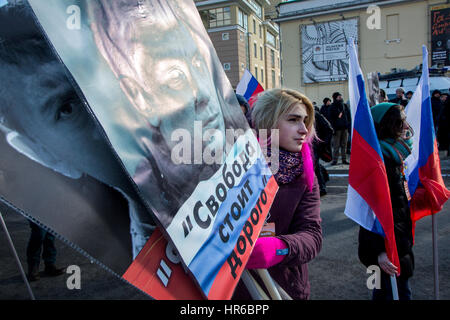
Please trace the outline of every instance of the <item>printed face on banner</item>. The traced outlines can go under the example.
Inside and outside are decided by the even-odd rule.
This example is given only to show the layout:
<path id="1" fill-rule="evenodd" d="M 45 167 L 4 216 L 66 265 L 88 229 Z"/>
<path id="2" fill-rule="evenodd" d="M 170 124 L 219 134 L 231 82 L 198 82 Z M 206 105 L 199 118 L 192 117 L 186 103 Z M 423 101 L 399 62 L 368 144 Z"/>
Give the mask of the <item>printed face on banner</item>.
<path id="1" fill-rule="evenodd" d="M 39 64 L 28 64 L 24 63 L 14 64 L 0 63 L 0 83 L 8 83 L 7 90 L 2 91 L 2 111 L 5 126 L 12 130 L 8 137 L 8 142 L 20 152 L 48 167 L 53 169 L 69 177 L 78 178 L 85 173 L 109 185 L 117 185 L 118 179 L 117 165 L 110 155 L 110 151 L 100 135 L 65 74 L 63 67 L 59 61 L 55 60 Z"/>
<path id="2" fill-rule="evenodd" d="M 137 201 L 137 196 L 105 139 L 67 77 L 67 71 L 51 50 L 35 23 L 31 8 L 21 5 L 8 5 L 0 8 L 0 130 L 2 142 L 0 147 L 3 160 L 0 164 L 0 175 L 9 179 L 0 179 L 0 195 L 14 206 L 74 243 L 93 256 L 119 273 L 136 256 L 155 227 L 151 216 Z M 98 240 L 93 234 L 86 234 L 93 225 L 102 239 Z M 107 247 L 115 243 L 116 253 L 112 258 Z M 96 243 L 96 247 L 83 247 L 87 243 Z M 74 226 L 73 219 L 85 223 Z M 52 210 L 44 208 L 39 203 L 46 203 Z M 120 261 L 116 257 L 127 257 Z M 77 201 L 68 206 L 69 201 Z M 37 187 L 33 182 L 40 183 Z M 23 194 L 34 195 L 28 197 Z"/>
<path id="3" fill-rule="evenodd" d="M 223 159 L 225 125 L 222 107 L 229 108 L 225 103 L 221 104 L 208 60 L 210 60 L 211 48 L 192 26 L 187 25 L 178 6 L 167 4 L 163 6 L 143 1 L 138 7 L 132 2 L 122 2 L 118 4 L 105 1 L 88 2 L 87 10 L 91 18 L 91 28 L 96 47 L 113 72 L 131 107 L 131 112 L 141 120 L 140 132 L 127 131 L 135 135 L 142 145 L 142 158 L 130 172 L 147 197 L 155 198 L 155 194 L 161 195 L 159 201 L 153 200 L 155 211 L 160 213 L 162 223 L 166 225 L 193 190 L 197 182 L 211 177 L 217 167 L 203 165 L 204 153 L 218 155 L 220 163 Z M 181 164 L 174 161 L 175 150 L 181 143 L 184 147 L 180 152 L 185 162 Z M 215 133 L 208 139 L 203 138 L 208 132 Z M 112 21 L 111 17 L 121 15 L 121 19 Z M 125 30 L 122 34 L 119 30 Z"/>
<path id="4" fill-rule="evenodd" d="M 252 247 L 258 235 L 278 187 L 267 166 L 256 139 L 250 131 L 221 65 L 192 1 L 138 1 L 126 0 L 110 1 L 28 0 L 47 36 L 81 92 L 86 106 L 102 127 L 111 146 L 119 157 L 129 176 L 135 183 L 142 199 L 150 208 L 179 253 L 181 260 L 198 283 L 204 295 L 210 298 L 229 298 L 244 268 Z M 67 19 L 66 7 L 74 4 L 79 6 L 83 17 L 78 30 L 60 27 L 60 23 Z M 226 134 L 226 129 L 234 129 L 231 144 Z M 213 158 L 212 162 L 205 160 L 205 156 Z M 139 215 L 134 223 L 141 224 Z"/>

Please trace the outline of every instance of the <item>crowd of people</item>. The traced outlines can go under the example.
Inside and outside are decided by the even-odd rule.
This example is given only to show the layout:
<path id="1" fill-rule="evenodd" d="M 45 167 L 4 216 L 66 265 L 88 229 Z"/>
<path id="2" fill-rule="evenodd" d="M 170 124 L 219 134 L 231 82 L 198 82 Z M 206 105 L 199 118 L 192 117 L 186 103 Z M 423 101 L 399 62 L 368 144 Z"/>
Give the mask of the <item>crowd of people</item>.
<path id="1" fill-rule="evenodd" d="M 321 159 L 336 166 L 340 156 L 343 164 L 347 164 L 347 147 L 352 118 L 348 104 L 344 103 L 342 95 L 338 92 L 333 93 L 332 100 L 326 97 L 321 108 L 314 103 L 312 112 L 310 100 L 299 93 L 286 90 L 275 89 L 264 92 L 258 99 L 253 109 L 243 108 L 251 126 L 257 131 L 262 128 L 278 128 L 280 136 L 280 159 L 283 172 L 274 175 L 281 188 L 275 199 L 271 212 L 271 220 L 282 225 L 283 229 L 277 229 L 277 237 L 258 239 L 255 249 L 250 258 L 247 268 L 268 268 L 270 273 L 293 297 L 302 299 L 308 297 L 309 291 L 306 263 L 315 257 L 320 250 L 322 238 L 320 223 L 319 198 L 326 193 L 325 184 L 328 178 L 326 171 L 320 163 Z M 397 280 L 397 287 L 400 300 L 412 300 L 412 293 L 409 281 L 414 271 L 413 238 L 413 229 L 403 171 L 405 160 L 412 150 L 412 130 L 406 119 L 405 108 L 412 96 L 412 92 L 405 94 L 403 89 L 399 88 L 396 93 L 396 97 L 389 101 L 382 90 L 380 104 L 370 107 L 378 140 L 381 146 L 386 167 L 394 217 L 394 231 L 397 242 L 401 273 Z M 388 259 L 383 237 L 361 227 L 359 235 L 358 257 L 364 266 L 378 265 L 382 270 L 381 287 L 373 290 L 373 300 L 393 300 L 390 276 L 398 275 L 398 268 Z M 448 95 L 440 95 L 436 90 L 433 94 L 433 113 L 439 113 L 435 120 L 438 132 L 442 133 L 448 120 Z M 306 158 L 308 153 L 303 151 L 312 145 L 314 169 L 309 169 Z M 285 99 L 286 95 L 291 95 L 290 104 L 284 103 L 285 110 L 279 110 L 279 99 Z M 269 115 L 273 121 L 268 125 L 261 126 L 259 120 Z M 314 171 L 315 176 L 313 188 L 308 183 L 308 176 Z M 285 123 L 291 122 L 291 130 L 285 130 Z M 287 257 L 276 254 L 280 251 L 285 250 Z M 303 207 L 305 202 L 309 203 L 308 210 Z M 242 295 L 242 283 L 237 293 Z M 303 135 L 305 140 L 294 140 Z M 285 144 L 289 140 L 298 144 Z M 239 97 L 240 104 L 246 98 Z M 295 261 L 296 269 L 290 268 Z M 437 104 L 437 98 L 442 104 Z M 292 205 L 294 199 L 297 205 Z"/>

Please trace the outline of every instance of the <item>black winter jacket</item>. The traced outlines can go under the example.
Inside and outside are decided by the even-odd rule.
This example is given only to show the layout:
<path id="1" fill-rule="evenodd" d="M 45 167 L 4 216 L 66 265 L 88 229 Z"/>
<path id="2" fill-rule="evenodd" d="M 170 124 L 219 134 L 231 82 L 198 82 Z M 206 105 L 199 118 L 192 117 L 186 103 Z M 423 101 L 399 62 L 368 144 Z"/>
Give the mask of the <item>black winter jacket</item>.
<path id="1" fill-rule="evenodd" d="M 412 250 L 413 243 L 412 228 L 412 223 L 410 215 L 410 210 L 408 204 L 408 199 L 405 191 L 404 180 L 401 170 L 401 165 L 396 164 L 392 159 L 385 156 L 384 157 L 390 192 L 391 200 L 394 218 L 394 230 L 398 254 L 400 262 L 400 277 L 410 278 L 413 274 L 414 264 L 414 256 Z M 378 255 L 386 251 L 383 237 L 367 230 L 361 227 L 359 234 L 359 240 L 358 255 L 361 262 L 367 267 L 371 265 L 378 265 Z"/>
<path id="2" fill-rule="evenodd" d="M 336 100 L 330 105 L 329 114 L 329 120 L 334 130 L 350 129 L 351 125 L 351 118 L 350 111 L 347 105 L 345 104 L 341 101 L 336 101 Z M 338 116 L 342 113 L 341 117 Z"/>

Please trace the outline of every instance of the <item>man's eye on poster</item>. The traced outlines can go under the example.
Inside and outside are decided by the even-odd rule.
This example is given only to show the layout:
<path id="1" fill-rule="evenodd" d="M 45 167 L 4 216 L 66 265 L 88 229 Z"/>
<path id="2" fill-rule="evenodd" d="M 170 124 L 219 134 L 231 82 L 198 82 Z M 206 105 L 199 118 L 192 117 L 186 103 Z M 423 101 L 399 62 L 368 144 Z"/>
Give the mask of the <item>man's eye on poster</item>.
<path id="1" fill-rule="evenodd" d="M 55 233 L 86 255 L 156 299 L 227 299 L 231 298 L 278 188 L 263 156 L 257 140 L 248 126 L 196 9 L 193 1 L 119 1 L 29 0 L 0 5 L 0 197 L 2 205 L 17 211 Z M 79 28 L 67 28 L 67 8 L 74 5 L 81 9 Z"/>

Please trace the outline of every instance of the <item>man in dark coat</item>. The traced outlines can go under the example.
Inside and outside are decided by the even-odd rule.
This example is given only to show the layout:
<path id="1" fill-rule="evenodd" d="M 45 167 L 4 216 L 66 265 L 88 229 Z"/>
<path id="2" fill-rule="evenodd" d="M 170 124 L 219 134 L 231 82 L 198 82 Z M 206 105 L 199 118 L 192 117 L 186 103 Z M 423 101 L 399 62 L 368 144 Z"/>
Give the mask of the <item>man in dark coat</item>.
<path id="1" fill-rule="evenodd" d="M 339 155 L 341 155 L 343 164 L 348 164 L 346 157 L 348 134 L 348 130 L 351 124 L 351 118 L 350 111 L 348 107 L 343 101 L 342 95 L 338 92 L 334 92 L 332 98 L 333 96 L 333 102 L 330 107 L 330 122 L 333 127 L 334 133 L 332 141 L 333 149 L 333 160 L 332 165 L 336 165 L 338 161 Z"/>
<path id="2" fill-rule="evenodd" d="M 330 99 L 327 97 L 323 99 L 323 104 L 320 109 L 320 113 L 329 121 L 330 121 L 329 114 L 330 113 L 331 99 Z"/>
<path id="3" fill-rule="evenodd" d="M 434 90 L 432 94 L 431 101 L 432 111 L 434 128 L 436 132 L 438 128 L 438 119 L 441 112 L 443 106 L 440 98 L 441 96 L 441 92 L 438 90 Z"/>
<path id="4" fill-rule="evenodd" d="M 322 159 L 328 162 L 331 160 L 332 153 L 331 152 L 331 142 L 333 135 L 334 131 L 331 125 L 324 115 L 320 114 L 319 108 L 315 107 L 315 125 L 316 133 L 320 141 L 315 141 L 313 145 L 314 153 L 315 171 L 318 181 L 320 189 L 320 196 L 323 196 L 327 194 L 326 189 L 326 183 L 329 179 L 328 174 L 325 168 L 321 165 L 319 160 Z"/>
<path id="5" fill-rule="evenodd" d="M 408 100 L 406 99 L 404 93 L 405 95 L 404 89 L 400 87 L 396 89 L 396 97 L 390 100 L 389 101 L 389 102 L 398 104 L 404 106 L 402 107 L 406 107 L 408 103 Z"/>
<path id="6" fill-rule="evenodd" d="M 448 97 L 443 105 L 438 120 L 438 124 L 437 137 L 439 145 L 439 150 L 447 151 L 447 157 L 450 157 L 450 132 L 449 128 L 450 118 L 450 100 Z"/>

